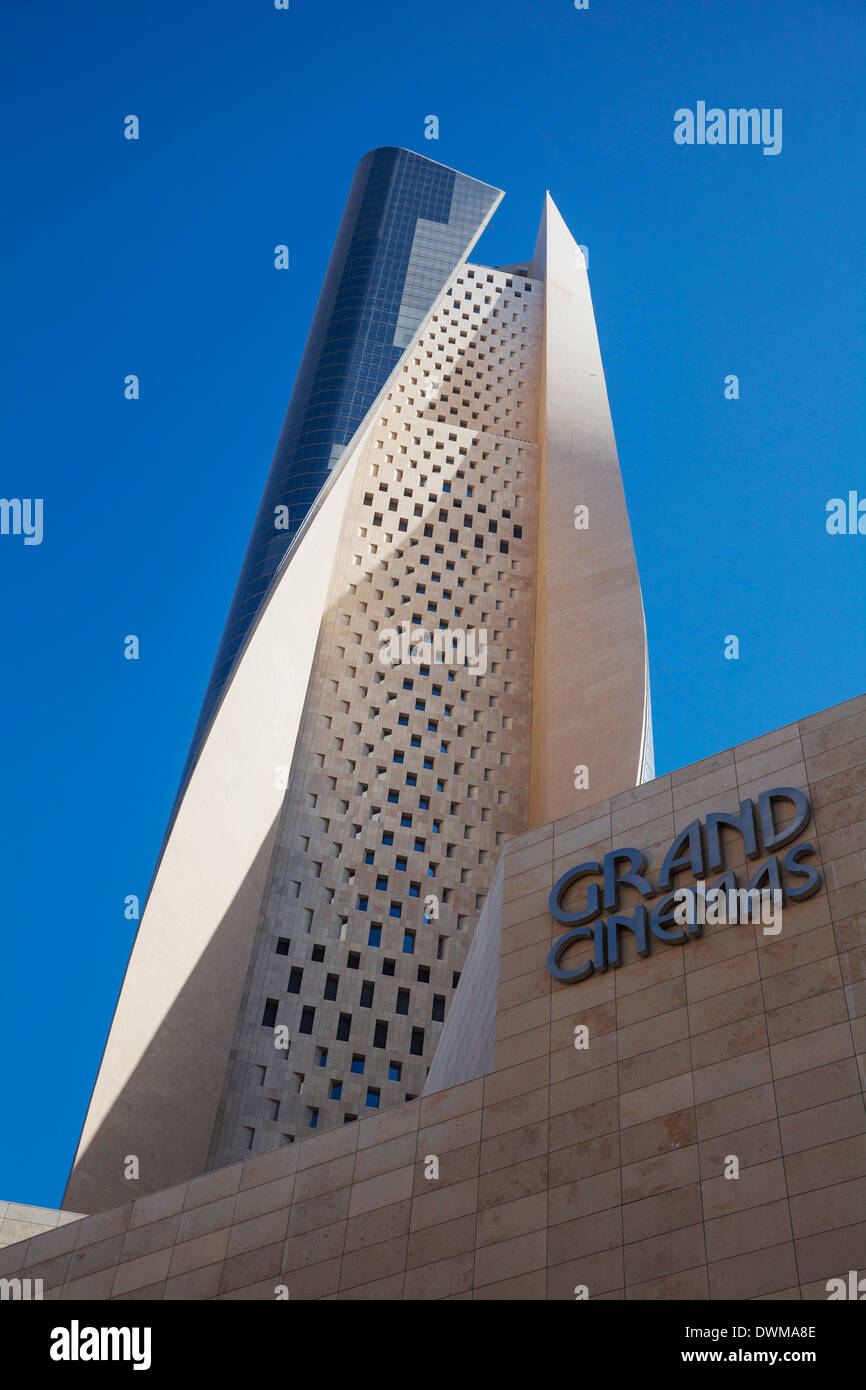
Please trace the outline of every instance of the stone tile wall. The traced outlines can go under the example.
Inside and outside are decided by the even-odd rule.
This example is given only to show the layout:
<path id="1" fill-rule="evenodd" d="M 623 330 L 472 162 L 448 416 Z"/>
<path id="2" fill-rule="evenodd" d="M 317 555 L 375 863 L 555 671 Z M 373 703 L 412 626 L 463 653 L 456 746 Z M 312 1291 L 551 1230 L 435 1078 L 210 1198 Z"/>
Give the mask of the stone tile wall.
<path id="1" fill-rule="evenodd" d="M 866 1269 L 866 700 L 863 696 L 521 836 L 505 845 L 494 1070 L 381 1113 L 0 1250 L 0 1276 L 42 1277 L 47 1299 L 275 1298 L 281 1288 L 293 1299 L 572 1299 L 584 1287 L 591 1298 L 824 1299 L 828 1280 Z M 755 926 L 710 926 L 683 945 L 655 941 L 643 960 L 624 939 L 624 964 L 576 984 L 555 982 L 546 968 L 550 946 L 564 929 L 548 914 L 549 887 L 570 866 L 627 844 L 646 850 L 652 878 L 676 832 L 711 810 L 737 811 L 741 799 L 784 784 L 806 791 L 814 818 L 801 834 L 814 844 L 825 884 L 815 897 L 785 906 L 782 933 L 771 937 Z M 725 838 L 730 868 L 746 864 L 733 833 Z M 589 1028 L 589 1048 L 573 1046 L 578 1025 Z M 740 1162 L 736 1181 L 723 1176 L 731 1155 Z"/>

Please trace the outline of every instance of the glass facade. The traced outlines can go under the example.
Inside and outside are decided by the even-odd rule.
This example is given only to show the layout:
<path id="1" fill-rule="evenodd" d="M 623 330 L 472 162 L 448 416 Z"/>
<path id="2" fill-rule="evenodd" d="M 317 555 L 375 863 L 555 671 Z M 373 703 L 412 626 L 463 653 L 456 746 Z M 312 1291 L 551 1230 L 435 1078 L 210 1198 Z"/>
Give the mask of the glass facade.
<path id="1" fill-rule="evenodd" d="M 404 149 L 388 147 L 372 151 L 360 162 L 353 182 L 254 526 L 184 771 L 181 792 L 236 657 L 277 568 L 334 467 L 451 274 L 474 243 L 501 195 L 498 190 Z M 287 508 L 288 526 L 276 530 L 277 508 Z"/>

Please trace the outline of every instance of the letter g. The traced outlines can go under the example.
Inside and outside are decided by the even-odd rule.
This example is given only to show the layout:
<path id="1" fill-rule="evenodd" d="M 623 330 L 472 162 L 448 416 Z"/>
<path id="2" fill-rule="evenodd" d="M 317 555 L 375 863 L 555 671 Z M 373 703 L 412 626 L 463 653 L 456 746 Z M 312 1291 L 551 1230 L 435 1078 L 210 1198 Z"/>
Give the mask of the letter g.
<path id="1" fill-rule="evenodd" d="M 601 865 L 597 862 L 591 861 L 579 865 L 567 871 L 552 888 L 549 899 L 549 911 L 557 921 L 571 926 L 590 921 L 601 913 L 602 908 L 599 884 L 589 885 L 587 891 L 587 906 L 580 912 L 566 912 L 562 906 L 562 900 L 572 885 L 580 879 L 589 875 L 601 873 Z"/>

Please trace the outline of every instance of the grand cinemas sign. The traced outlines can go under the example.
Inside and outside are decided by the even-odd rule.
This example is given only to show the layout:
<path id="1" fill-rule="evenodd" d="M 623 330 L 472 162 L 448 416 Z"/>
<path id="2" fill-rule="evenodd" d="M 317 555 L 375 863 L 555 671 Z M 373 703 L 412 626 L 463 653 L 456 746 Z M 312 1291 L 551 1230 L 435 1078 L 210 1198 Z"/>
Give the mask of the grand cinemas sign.
<path id="1" fill-rule="evenodd" d="M 718 874 L 714 881 L 701 886 L 708 902 L 714 889 L 717 897 L 743 896 L 736 872 L 726 868 L 722 831 L 724 827 L 740 836 L 747 860 L 761 860 L 745 887 L 752 897 L 772 895 L 774 903 L 797 903 L 813 896 L 823 884 L 819 868 L 807 862 L 816 852 L 812 843 L 799 838 L 811 819 L 811 808 L 804 793 L 792 787 L 777 787 L 740 802 L 739 813 L 715 812 L 692 822 L 674 839 L 663 860 L 657 886 L 646 875 L 646 857 L 634 847 L 619 848 L 604 855 L 603 860 L 580 863 L 563 874 L 550 892 L 549 907 L 552 917 L 569 929 L 554 943 L 548 958 L 548 970 L 558 980 L 575 983 L 621 963 L 621 932 L 633 933 L 640 958 L 648 955 L 653 938 L 667 944 L 681 944 L 703 932 L 704 913 L 695 910 L 683 911 L 683 900 L 691 896 L 694 908 L 697 888 L 678 889 L 674 886 L 676 874 L 688 872 L 697 880 Z M 626 885 L 636 890 L 643 899 L 657 899 L 651 911 L 642 901 L 629 912 L 619 912 L 621 892 Z M 573 886 L 584 882 L 583 900 L 571 911 L 562 905 Z M 589 956 L 571 949 L 583 941 L 593 943 Z"/>

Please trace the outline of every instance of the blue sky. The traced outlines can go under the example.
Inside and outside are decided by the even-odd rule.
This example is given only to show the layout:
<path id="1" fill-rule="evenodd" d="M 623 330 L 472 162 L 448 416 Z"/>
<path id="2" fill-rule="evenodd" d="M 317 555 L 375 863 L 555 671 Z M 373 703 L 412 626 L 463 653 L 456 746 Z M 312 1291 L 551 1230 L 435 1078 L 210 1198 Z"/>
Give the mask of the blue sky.
<path id="1" fill-rule="evenodd" d="M 859 0 L 647 4 L 594 0 L 581 12 L 568 0 L 358 4 L 293 0 L 287 13 L 262 0 L 35 5 L 7 0 L 0 25 L 7 210 L 0 232 L 5 303 L 2 496 L 44 499 L 44 542 L 0 535 L 3 612 L 3 926 L 0 1199 L 59 1205 L 135 929 L 123 916 L 124 896 L 147 888 L 352 174 L 368 148 L 402 144 L 507 190 L 474 258 L 493 265 L 530 255 L 546 187 L 589 256 L 589 273 L 647 613 L 658 772 L 669 770 L 862 692 L 866 670 L 866 536 L 828 536 L 826 501 L 865 489 L 864 404 L 862 76 L 866 15 Z M 673 112 L 697 104 L 783 109 L 783 151 L 775 157 L 748 146 L 676 146 Z M 272 268 L 276 243 L 290 246 L 291 271 Z M 141 660 L 123 660 L 125 634 L 140 636 Z M 124 401 L 123 378 L 140 376 L 141 400 Z M 123 118 L 140 117 L 140 141 L 123 140 Z M 726 635 L 740 637 L 740 661 L 723 659 Z M 740 400 L 724 400 L 724 378 L 739 376 Z M 424 140 L 426 115 L 439 116 L 439 141 Z"/>

